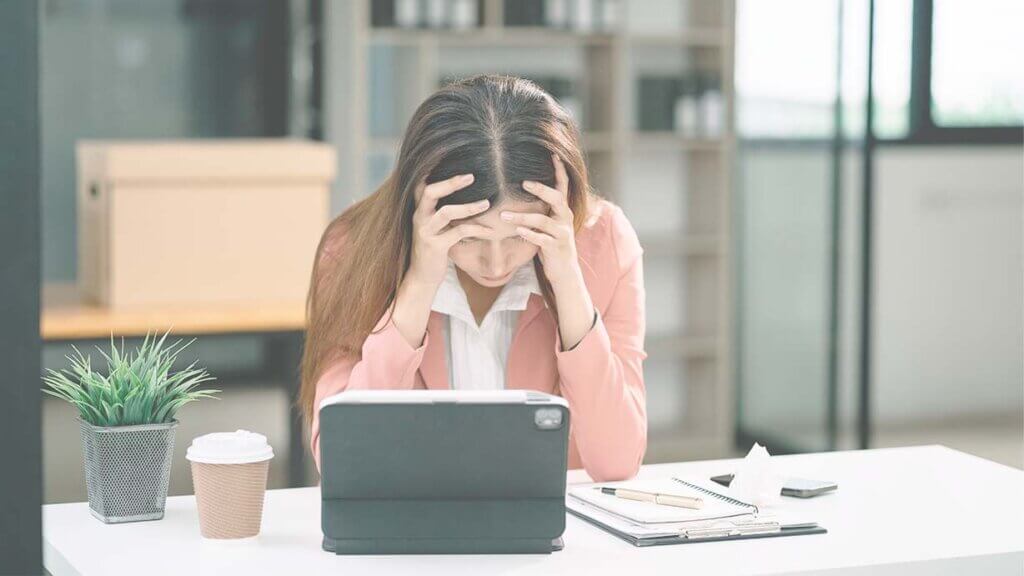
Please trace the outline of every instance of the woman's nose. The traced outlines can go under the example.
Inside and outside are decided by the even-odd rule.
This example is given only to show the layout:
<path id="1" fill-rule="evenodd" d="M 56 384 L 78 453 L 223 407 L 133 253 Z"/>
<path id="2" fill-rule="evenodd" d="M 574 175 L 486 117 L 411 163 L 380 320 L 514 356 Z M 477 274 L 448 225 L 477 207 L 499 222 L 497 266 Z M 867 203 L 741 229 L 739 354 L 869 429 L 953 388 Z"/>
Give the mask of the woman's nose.
<path id="1" fill-rule="evenodd" d="M 499 243 L 491 243 L 488 251 L 485 257 L 484 267 L 492 277 L 501 275 L 504 271 L 504 256 Z"/>

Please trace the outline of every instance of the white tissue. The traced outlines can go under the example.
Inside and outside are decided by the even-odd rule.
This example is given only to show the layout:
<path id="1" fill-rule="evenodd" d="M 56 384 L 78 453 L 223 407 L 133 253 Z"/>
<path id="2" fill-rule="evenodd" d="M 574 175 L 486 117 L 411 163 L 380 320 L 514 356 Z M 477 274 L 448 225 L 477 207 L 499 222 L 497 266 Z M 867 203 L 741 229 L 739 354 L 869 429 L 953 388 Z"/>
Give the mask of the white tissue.
<path id="1" fill-rule="evenodd" d="M 778 474 L 767 450 L 762 446 L 755 443 L 734 473 L 734 478 L 730 484 L 729 491 L 732 496 L 741 501 L 753 504 L 759 507 L 776 505 L 780 500 L 784 478 Z"/>

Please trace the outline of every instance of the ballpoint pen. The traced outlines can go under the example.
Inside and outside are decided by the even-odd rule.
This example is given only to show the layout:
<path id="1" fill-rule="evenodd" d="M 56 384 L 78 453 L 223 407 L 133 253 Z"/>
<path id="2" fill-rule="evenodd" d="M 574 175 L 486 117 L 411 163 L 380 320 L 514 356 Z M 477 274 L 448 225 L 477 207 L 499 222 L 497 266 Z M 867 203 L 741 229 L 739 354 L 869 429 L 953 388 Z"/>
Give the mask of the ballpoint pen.
<path id="1" fill-rule="evenodd" d="M 649 502 L 657 504 L 694 509 L 699 509 L 703 506 L 703 502 L 702 498 L 688 496 L 656 493 L 620 488 L 600 487 L 602 493 L 626 499 Z"/>

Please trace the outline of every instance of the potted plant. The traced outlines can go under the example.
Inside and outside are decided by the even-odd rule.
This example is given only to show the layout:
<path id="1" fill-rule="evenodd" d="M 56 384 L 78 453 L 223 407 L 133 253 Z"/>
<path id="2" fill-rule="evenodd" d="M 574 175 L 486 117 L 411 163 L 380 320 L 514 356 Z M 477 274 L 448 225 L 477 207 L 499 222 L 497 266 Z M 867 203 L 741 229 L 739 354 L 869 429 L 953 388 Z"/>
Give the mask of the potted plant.
<path id="1" fill-rule="evenodd" d="M 67 356 L 71 367 L 57 372 L 48 368 L 43 380 L 49 386 L 42 391 L 74 404 L 77 408 L 83 445 L 85 473 L 90 512 L 105 523 L 115 523 L 159 519 L 163 517 L 173 452 L 177 410 L 185 404 L 214 394 L 220 390 L 194 390 L 198 384 L 215 379 L 203 369 L 195 367 L 196 362 L 179 371 L 171 372 L 178 354 L 194 341 L 181 345 L 181 340 L 163 347 L 169 331 L 158 340 L 148 334 L 134 355 L 124 353 L 124 339 L 119 352 L 111 336 L 111 351 L 109 355 L 97 347 L 106 360 L 108 373 L 102 374 L 92 369 L 91 360 L 73 346 L 75 354 Z"/>

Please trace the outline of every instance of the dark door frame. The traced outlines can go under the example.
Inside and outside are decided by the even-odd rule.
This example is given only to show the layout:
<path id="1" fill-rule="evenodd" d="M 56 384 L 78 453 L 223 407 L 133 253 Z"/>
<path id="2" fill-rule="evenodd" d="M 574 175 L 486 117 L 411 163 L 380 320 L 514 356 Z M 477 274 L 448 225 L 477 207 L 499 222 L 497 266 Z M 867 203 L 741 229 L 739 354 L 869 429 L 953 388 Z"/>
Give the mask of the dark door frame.
<path id="1" fill-rule="evenodd" d="M 40 338 L 40 269 L 39 116 L 38 3 L 34 0 L 4 0 L 0 5 L 0 87 L 0 319 L 0 365 L 4 369 L 0 381 L 0 438 L 5 438 L 4 472 L 0 476 L 0 574 L 37 574 L 42 572 L 42 505 Z"/>

